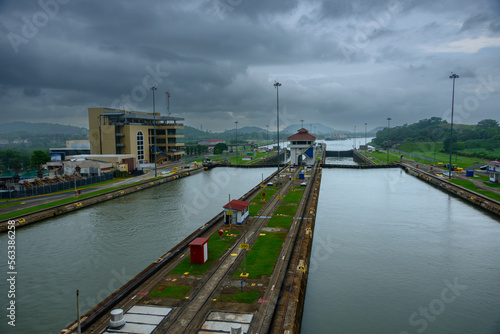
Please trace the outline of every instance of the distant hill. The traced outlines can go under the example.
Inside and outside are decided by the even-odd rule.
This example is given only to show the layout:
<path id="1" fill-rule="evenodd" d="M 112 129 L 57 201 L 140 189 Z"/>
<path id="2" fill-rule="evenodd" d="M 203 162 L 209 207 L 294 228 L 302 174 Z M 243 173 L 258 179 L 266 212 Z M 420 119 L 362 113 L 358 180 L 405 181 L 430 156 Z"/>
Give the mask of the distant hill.
<path id="1" fill-rule="evenodd" d="M 265 129 L 263 129 L 259 127 L 247 127 L 238 128 L 238 134 L 258 133 L 265 133 L 268 131 Z M 235 134 L 236 130 L 235 128 L 233 129 L 227 130 L 222 133 L 224 135 L 230 135 Z"/>
<path id="2" fill-rule="evenodd" d="M 11 122 L 9 123 L 0 123 L 0 135 L 4 134 L 25 133 L 30 134 L 51 135 L 55 134 L 78 135 L 88 135 L 89 130 L 85 128 L 51 123 L 40 123 L 18 122 Z"/>
<path id="3" fill-rule="evenodd" d="M 291 134 L 295 134 L 299 129 L 303 127 L 307 129 L 310 133 L 317 135 L 326 134 L 336 134 L 345 133 L 345 131 L 336 130 L 323 124 L 319 123 L 304 123 L 303 126 L 300 124 L 293 124 L 288 126 L 284 129 L 279 132 L 281 132 Z"/>

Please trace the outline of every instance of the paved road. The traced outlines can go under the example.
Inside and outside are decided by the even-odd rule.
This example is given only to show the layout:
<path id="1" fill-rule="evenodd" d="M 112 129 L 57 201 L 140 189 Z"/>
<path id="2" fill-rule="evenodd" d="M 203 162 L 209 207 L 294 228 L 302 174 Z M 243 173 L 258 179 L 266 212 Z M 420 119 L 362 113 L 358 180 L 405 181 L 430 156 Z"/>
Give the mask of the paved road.
<path id="1" fill-rule="evenodd" d="M 8 203 L 24 203 L 22 204 L 0 209 L 0 213 L 3 214 L 14 212 L 21 209 L 24 209 L 68 198 L 75 198 L 75 194 L 74 190 L 69 190 L 63 193 L 41 195 L 17 199 L 8 201 Z M 81 193 L 84 194 L 96 191 L 130 184 L 149 179 L 155 176 L 154 169 L 140 176 L 127 178 L 123 180 L 102 185 L 91 186 L 86 188 L 81 188 Z M 173 170 L 174 167 L 186 166 L 186 162 L 182 161 L 177 163 L 165 164 L 158 166 L 158 175 L 161 175 L 161 171 L 168 170 Z"/>

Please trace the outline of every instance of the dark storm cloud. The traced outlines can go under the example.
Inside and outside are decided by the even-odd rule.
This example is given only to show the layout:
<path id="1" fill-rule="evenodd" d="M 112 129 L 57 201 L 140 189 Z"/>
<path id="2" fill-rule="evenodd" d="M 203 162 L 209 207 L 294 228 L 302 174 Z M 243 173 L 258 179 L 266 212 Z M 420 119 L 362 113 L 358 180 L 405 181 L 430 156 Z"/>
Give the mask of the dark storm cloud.
<path id="1" fill-rule="evenodd" d="M 283 83 L 280 94 L 286 121 L 295 123 L 304 118 L 342 128 L 349 128 L 360 119 L 374 124 L 391 112 L 395 121 L 399 117 L 407 122 L 445 114 L 448 105 L 449 81 L 447 77 L 452 70 L 462 76 L 458 93 L 473 95 L 480 78 L 493 74 L 494 90 L 468 118 L 471 123 L 493 114 L 489 106 L 498 100 L 500 74 L 498 70 L 498 42 L 494 37 L 500 29 L 496 19 L 499 8 L 495 0 L 474 3 L 465 0 L 443 1 L 384 0 L 328 1 L 201 0 L 185 2 L 89 1 L 47 0 L 43 2 L 23 1 L 1 1 L 0 102 L 3 120 L 55 121 L 87 126 L 86 111 L 88 107 L 103 105 L 150 111 L 152 106 L 151 85 L 158 84 L 157 110 L 165 111 L 165 90 L 171 92 L 171 111 L 191 123 L 216 130 L 231 128 L 237 119 L 241 125 L 272 126 L 275 110 L 274 79 Z"/>

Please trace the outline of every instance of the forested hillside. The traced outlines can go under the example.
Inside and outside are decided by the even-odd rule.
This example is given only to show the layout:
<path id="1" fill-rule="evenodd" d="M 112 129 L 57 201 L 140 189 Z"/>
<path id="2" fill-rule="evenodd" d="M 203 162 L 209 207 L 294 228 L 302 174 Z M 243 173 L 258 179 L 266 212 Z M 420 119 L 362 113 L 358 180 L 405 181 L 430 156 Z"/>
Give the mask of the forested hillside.
<path id="1" fill-rule="evenodd" d="M 490 160 L 500 159 L 500 127 L 498 121 L 491 119 L 485 119 L 474 125 L 454 124 L 453 129 L 453 152 L 461 155 L 482 157 Z M 396 148 L 403 143 L 416 142 L 426 142 L 439 143 L 441 150 L 445 152 L 449 151 L 450 139 L 450 124 L 446 121 L 438 117 L 433 117 L 429 119 L 424 119 L 410 125 L 406 124 L 388 129 L 388 128 L 378 131 L 373 143 L 378 146 L 385 147 L 389 144 L 391 147 Z"/>

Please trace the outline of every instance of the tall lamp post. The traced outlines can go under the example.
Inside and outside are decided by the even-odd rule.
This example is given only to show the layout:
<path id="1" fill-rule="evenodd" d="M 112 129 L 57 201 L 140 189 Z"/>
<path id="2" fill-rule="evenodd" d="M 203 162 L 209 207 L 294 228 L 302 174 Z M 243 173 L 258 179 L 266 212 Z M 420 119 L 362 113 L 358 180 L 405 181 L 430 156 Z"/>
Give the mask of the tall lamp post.
<path id="1" fill-rule="evenodd" d="M 367 123 L 364 123 L 365 127 L 365 147 L 367 144 Z"/>
<path id="2" fill-rule="evenodd" d="M 277 171 L 277 178 L 279 177 L 280 163 L 280 155 L 279 151 L 280 147 L 279 134 L 279 88 L 281 85 L 281 83 L 277 82 L 275 82 L 274 87 L 276 88 L 277 96 L 277 141 L 278 145 L 277 154 L 277 160 L 278 164 Z"/>
<path id="3" fill-rule="evenodd" d="M 354 143 L 354 150 L 356 150 L 356 135 L 357 137 L 356 132 L 356 126 L 354 126 L 354 139 L 353 137 Z"/>
<path id="4" fill-rule="evenodd" d="M 157 160 L 156 149 L 157 145 L 156 138 L 156 127 L 155 108 L 155 92 L 157 89 L 157 87 L 156 86 L 152 86 L 151 89 L 153 93 L 153 116 L 154 122 L 153 120 L 154 130 L 153 136 L 154 138 L 154 153 L 153 151 L 154 156 L 155 174 L 155 179 L 157 176 Z"/>
<path id="5" fill-rule="evenodd" d="M 266 125 L 267 133 L 267 144 L 269 144 L 269 125 Z"/>
<path id="6" fill-rule="evenodd" d="M 452 171 L 452 152 L 453 136 L 452 138 L 453 132 L 453 122 L 454 102 L 454 95 L 455 83 L 455 79 L 460 77 L 458 76 L 459 75 L 452 73 L 449 78 L 453 80 L 452 99 L 451 120 L 450 139 L 450 151 L 449 170 L 449 178 L 451 181 Z"/>
<path id="7" fill-rule="evenodd" d="M 238 142 L 237 131 L 237 127 L 238 121 L 235 121 L 236 129 L 236 156 L 237 160 L 236 161 L 238 165 Z"/>
<path id="8" fill-rule="evenodd" d="M 389 158 L 390 142 L 390 122 L 391 118 L 389 117 L 387 118 L 388 124 L 388 131 L 387 148 L 387 164 L 389 164 Z"/>

